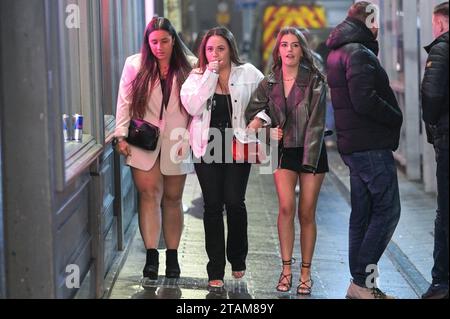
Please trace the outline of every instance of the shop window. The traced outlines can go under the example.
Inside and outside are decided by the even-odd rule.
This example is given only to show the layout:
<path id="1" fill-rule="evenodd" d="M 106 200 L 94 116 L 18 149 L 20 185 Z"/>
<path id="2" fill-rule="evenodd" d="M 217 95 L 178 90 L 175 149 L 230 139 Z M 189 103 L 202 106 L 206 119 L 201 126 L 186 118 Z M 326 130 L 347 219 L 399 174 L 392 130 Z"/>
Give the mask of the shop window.
<path id="1" fill-rule="evenodd" d="M 50 102 L 59 106 L 60 113 L 55 116 L 55 131 L 60 133 L 61 145 L 55 145 L 57 188 L 63 190 L 66 184 L 88 167 L 95 156 L 101 152 L 103 145 L 111 140 L 114 127 L 114 118 L 119 82 L 125 58 L 129 55 L 139 52 L 140 43 L 136 39 L 141 39 L 144 28 L 144 18 L 143 1 L 101 0 L 46 0 L 47 48 Z M 77 134 L 73 119 L 76 114 L 83 116 L 83 134 L 81 140 L 74 140 Z M 67 132 L 63 129 L 66 122 Z M 139 35 L 134 34 L 139 30 Z"/>
<path id="2" fill-rule="evenodd" d="M 101 75 L 100 29 L 99 12 L 100 14 L 99 0 L 64 0 L 56 1 L 46 0 L 47 43 L 49 74 L 49 85 L 50 101 L 59 107 L 60 113 L 55 115 L 55 132 L 60 132 L 61 146 L 55 145 L 57 169 L 57 188 L 63 190 L 66 184 L 70 181 L 89 165 L 91 158 L 101 150 L 101 141 L 103 137 L 103 119 L 101 105 L 101 99 L 102 91 L 100 73 Z M 82 115 L 82 131 L 75 130 L 75 115 Z"/>

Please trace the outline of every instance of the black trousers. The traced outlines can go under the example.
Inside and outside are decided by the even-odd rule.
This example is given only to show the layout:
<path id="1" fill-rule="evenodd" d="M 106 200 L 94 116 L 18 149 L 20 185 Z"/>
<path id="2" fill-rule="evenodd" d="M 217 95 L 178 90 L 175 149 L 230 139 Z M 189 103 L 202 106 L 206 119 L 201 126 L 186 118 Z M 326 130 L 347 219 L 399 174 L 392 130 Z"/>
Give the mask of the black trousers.
<path id="1" fill-rule="evenodd" d="M 225 254 L 232 267 L 232 271 L 241 271 L 246 269 L 246 259 L 248 251 L 247 222 L 247 212 L 245 202 L 245 195 L 252 164 L 217 163 L 207 164 L 203 163 L 195 164 L 196 171 L 203 194 L 204 202 L 204 218 L 205 240 L 206 251 L 209 259 L 207 269 L 209 280 L 223 280 L 224 276 L 226 263 Z M 225 249 L 225 238 L 223 214 L 224 205 L 226 209 L 228 235 Z"/>
<path id="2" fill-rule="evenodd" d="M 436 177 L 437 175 L 438 207 L 435 222 L 435 228 L 434 249 L 433 253 L 434 261 L 434 265 L 432 271 L 433 284 L 439 284 L 448 285 L 449 275 L 449 152 L 448 147 L 445 148 L 435 147 L 436 154 L 437 168 Z"/>

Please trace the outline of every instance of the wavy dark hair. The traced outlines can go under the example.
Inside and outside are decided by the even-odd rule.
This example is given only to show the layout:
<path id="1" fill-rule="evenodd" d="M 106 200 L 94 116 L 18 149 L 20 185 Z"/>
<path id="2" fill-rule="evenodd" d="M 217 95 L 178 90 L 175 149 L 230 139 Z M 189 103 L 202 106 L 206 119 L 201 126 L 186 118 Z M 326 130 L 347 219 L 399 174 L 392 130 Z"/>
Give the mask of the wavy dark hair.
<path id="1" fill-rule="evenodd" d="M 325 77 L 321 72 L 315 63 L 313 57 L 312 52 L 307 41 L 305 37 L 302 33 L 300 29 L 293 27 L 288 27 L 283 29 L 278 33 L 276 44 L 274 48 L 272 56 L 273 56 L 273 62 L 272 71 L 275 73 L 282 68 L 282 61 L 279 52 L 279 50 L 283 36 L 290 34 L 295 35 L 299 41 L 302 50 L 303 56 L 301 63 L 305 63 L 308 66 L 312 68 L 313 72 L 319 75 L 323 80 Z"/>
<path id="2" fill-rule="evenodd" d="M 200 72 L 205 72 L 208 64 L 208 61 L 206 55 L 206 45 L 209 39 L 213 36 L 219 36 L 225 39 L 229 45 L 230 51 L 230 61 L 236 65 L 242 65 L 245 63 L 240 60 L 239 53 L 235 38 L 231 31 L 224 27 L 216 27 L 209 30 L 204 36 L 199 48 L 197 56 L 199 57 L 198 65 L 196 66 L 202 71 Z"/>
<path id="3" fill-rule="evenodd" d="M 152 91 L 156 83 L 160 76 L 160 71 L 158 66 L 157 59 L 153 54 L 149 42 L 149 37 L 151 33 L 158 30 L 162 30 L 168 32 L 172 37 L 174 41 L 174 46 L 170 62 L 169 71 L 166 80 L 166 89 L 163 93 L 163 100 L 169 100 L 167 95 L 171 92 L 174 75 L 176 77 L 179 91 L 192 69 L 184 50 L 184 46 L 172 24 L 168 19 L 161 17 L 155 17 L 150 22 L 146 28 L 142 45 L 141 52 L 142 59 L 140 69 L 136 77 L 131 84 L 130 96 L 132 96 L 132 101 L 130 109 L 130 116 L 133 118 L 143 118 L 145 115 L 146 107 Z M 180 108 L 183 108 L 180 102 Z"/>

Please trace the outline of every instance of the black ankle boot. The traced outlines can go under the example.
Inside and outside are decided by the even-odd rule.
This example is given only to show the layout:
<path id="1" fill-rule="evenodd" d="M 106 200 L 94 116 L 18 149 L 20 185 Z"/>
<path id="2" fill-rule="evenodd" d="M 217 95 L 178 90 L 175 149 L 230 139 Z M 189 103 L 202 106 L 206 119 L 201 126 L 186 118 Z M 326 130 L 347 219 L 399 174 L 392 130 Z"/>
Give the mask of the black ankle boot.
<path id="1" fill-rule="evenodd" d="M 179 278 L 180 276 L 180 269 L 177 256 L 177 250 L 173 249 L 167 249 L 166 252 L 166 278 Z"/>
<path id="2" fill-rule="evenodd" d="M 147 249 L 146 259 L 146 263 L 143 272 L 143 276 L 144 278 L 148 278 L 151 280 L 158 280 L 159 260 L 159 253 L 157 249 Z"/>

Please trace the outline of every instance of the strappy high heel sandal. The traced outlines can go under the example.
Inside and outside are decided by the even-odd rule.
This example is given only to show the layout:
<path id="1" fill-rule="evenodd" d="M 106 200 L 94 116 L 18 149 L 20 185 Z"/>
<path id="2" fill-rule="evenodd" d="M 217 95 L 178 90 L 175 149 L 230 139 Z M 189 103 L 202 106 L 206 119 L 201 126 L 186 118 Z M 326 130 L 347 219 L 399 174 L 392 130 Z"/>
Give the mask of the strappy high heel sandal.
<path id="1" fill-rule="evenodd" d="M 311 277 L 307 280 L 306 281 L 302 281 L 301 276 L 300 274 L 299 284 L 297 287 L 297 295 L 311 295 L 313 285 L 313 281 L 311 278 Z M 311 263 L 306 263 L 302 262 L 301 265 L 302 268 L 311 268 Z"/>
<path id="2" fill-rule="evenodd" d="M 284 274 L 284 269 L 283 269 L 280 275 L 280 276 L 276 290 L 280 292 L 289 292 L 292 286 L 292 273 L 286 274 Z M 294 264 L 296 260 L 297 259 L 293 258 L 287 261 L 282 261 L 283 266 L 290 266 Z"/>

